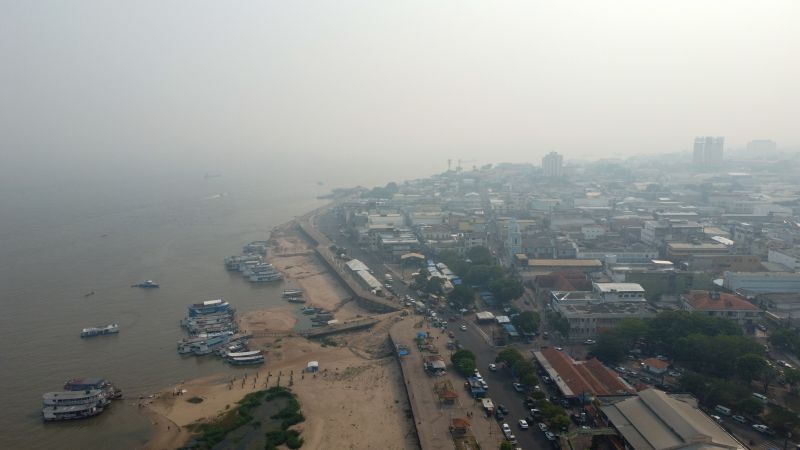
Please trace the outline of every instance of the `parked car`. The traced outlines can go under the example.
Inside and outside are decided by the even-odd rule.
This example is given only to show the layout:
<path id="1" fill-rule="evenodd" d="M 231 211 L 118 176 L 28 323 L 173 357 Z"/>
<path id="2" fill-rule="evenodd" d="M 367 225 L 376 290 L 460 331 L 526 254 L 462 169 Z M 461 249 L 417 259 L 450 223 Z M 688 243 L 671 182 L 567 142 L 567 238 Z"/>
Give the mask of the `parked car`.
<path id="1" fill-rule="evenodd" d="M 508 414 L 509 411 L 505 405 L 499 404 L 496 408 L 504 414 Z"/>
<path id="2" fill-rule="evenodd" d="M 496 409 L 494 414 L 495 418 L 499 421 L 503 420 L 505 416 L 499 409 Z"/>
<path id="3" fill-rule="evenodd" d="M 547 425 L 541 422 L 540 421 L 537 425 L 542 432 L 547 432 L 548 430 L 548 429 Z"/>
<path id="4" fill-rule="evenodd" d="M 466 324 L 461 324 L 459 328 L 460 328 L 461 331 L 466 331 L 467 329 L 467 328 Z"/>
<path id="5" fill-rule="evenodd" d="M 743 416 L 739 415 L 734 415 L 733 414 L 732 419 L 740 423 L 745 424 L 747 423 L 747 421 Z"/>
<path id="6" fill-rule="evenodd" d="M 488 365 L 488 369 L 491 371 L 496 371 L 497 369 L 497 368 L 496 364 L 492 363 Z"/>
<path id="7" fill-rule="evenodd" d="M 586 339 L 584 342 L 585 345 L 592 345 L 596 344 L 596 341 L 592 339 Z"/>
<path id="8" fill-rule="evenodd" d="M 751 427 L 755 430 L 763 434 L 769 435 L 771 436 L 775 435 L 775 432 L 765 425 L 761 424 L 755 424 Z"/>
<path id="9" fill-rule="evenodd" d="M 556 439 L 555 435 L 551 432 L 548 431 L 544 433 L 546 439 L 550 441 L 555 441 Z"/>
<path id="10" fill-rule="evenodd" d="M 524 388 L 522 384 L 518 383 L 512 383 L 512 385 L 515 391 L 519 392 L 523 392 L 524 390 Z"/>
<path id="11" fill-rule="evenodd" d="M 530 427 L 529 426 L 526 420 L 522 419 L 521 418 L 518 422 L 519 426 L 522 430 L 526 430 Z"/>
<path id="12" fill-rule="evenodd" d="M 626 369 L 623 367 L 619 366 L 615 368 L 615 372 L 616 371 L 622 374 L 626 373 Z"/>

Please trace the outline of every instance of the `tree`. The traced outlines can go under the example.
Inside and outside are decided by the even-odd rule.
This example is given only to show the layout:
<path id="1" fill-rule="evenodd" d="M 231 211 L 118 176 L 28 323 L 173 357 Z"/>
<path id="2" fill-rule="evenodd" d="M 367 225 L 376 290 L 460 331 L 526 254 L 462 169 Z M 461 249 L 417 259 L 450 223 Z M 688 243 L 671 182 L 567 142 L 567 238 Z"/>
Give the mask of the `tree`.
<path id="1" fill-rule="evenodd" d="M 759 373 L 759 380 L 763 385 L 763 393 L 766 394 L 768 393 L 769 386 L 778 379 L 779 373 L 773 366 L 768 366 Z"/>
<path id="2" fill-rule="evenodd" d="M 771 405 L 769 411 L 764 418 L 769 427 L 778 432 L 783 433 L 791 432 L 800 425 L 800 420 L 795 412 L 792 411 L 777 405 Z"/>
<path id="3" fill-rule="evenodd" d="M 455 352 L 451 357 L 451 361 L 455 369 L 464 376 L 469 376 L 473 374 L 476 368 L 476 359 L 474 353 L 466 349 L 462 349 Z"/>
<path id="4" fill-rule="evenodd" d="M 767 367 L 767 361 L 761 356 L 753 353 L 750 353 L 740 356 L 736 360 L 736 373 L 742 380 L 748 383 L 759 375 L 759 373 Z"/>
<path id="5" fill-rule="evenodd" d="M 514 450 L 514 445 L 510 442 L 512 441 L 505 440 L 503 441 L 502 441 L 500 446 L 500 450 Z"/>
<path id="6" fill-rule="evenodd" d="M 539 327 L 540 317 L 538 313 L 533 311 L 525 311 L 517 315 L 512 318 L 512 323 L 519 331 L 527 333 L 533 333 L 537 331 Z"/>
<path id="7" fill-rule="evenodd" d="M 457 285 L 448 295 L 448 299 L 454 303 L 461 308 L 466 308 L 470 306 L 474 303 L 474 290 L 468 286 L 461 284 L 463 285 Z"/>
<path id="8" fill-rule="evenodd" d="M 786 382 L 790 387 L 790 391 L 797 394 L 798 386 L 800 383 L 800 370 L 794 369 L 784 369 L 784 378 Z"/>
<path id="9" fill-rule="evenodd" d="M 498 353 L 495 362 L 499 363 L 503 363 L 508 366 L 512 367 L 518 364 L 519 362 L 524 360 L 522 354 L 515 348 L 506 348 Z"/>
<path id="10" fill-rule="evenodd" d="M 569 336 L 570 330 L 570 325 L 568 320 L 562 314 L 555 312 L 547 312 L 547 318 L 548 322 L 552 328 L 566 338 Z"/>
<path id="11" fill-rule="evenodd" d="M 477 246 L 469 249 L 466 253 L 466 258 L 470 260 L 472 264 L 477 265 L 493 265 L 495 262 L 490 250 L 486 247 L 482 246 Z"/>
<path id="12" fill-rule="evenodd" d="M 489 284 L 489 289 L 500 304 L 505 304 L 523 295 L 524 291 L 524 287 L 520 281 L 511 277 L 504 277 L 502 278 L 492 280 Z"/>
<path id="13" fill-rule="evenodd" d="M 570 419 L 568 415 L 564 412 L 556 415 L 550 418 L 549 420 L 551 428 L 558 430 L 563 430 L 568 428 L 570 424 Z"/>
<path id="14" fill-rule="evenodd" d="M 607 364 L 614 364 L 624 359 L 626 353 L 630 348 L 627 342 L 618 335 L 620 334 L 612 332 L 615 330 L 610 330 L 610 331 L 600 334 L 597 344 L 592 350 L 592 354 Z"/>

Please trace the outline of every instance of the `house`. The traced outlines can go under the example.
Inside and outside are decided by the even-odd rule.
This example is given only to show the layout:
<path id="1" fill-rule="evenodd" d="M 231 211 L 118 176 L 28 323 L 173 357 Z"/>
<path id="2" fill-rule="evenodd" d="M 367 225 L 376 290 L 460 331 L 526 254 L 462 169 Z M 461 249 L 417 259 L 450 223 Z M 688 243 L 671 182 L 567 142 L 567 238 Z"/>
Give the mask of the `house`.
<path id="1" fill-rule="evenodd" d="M 700 313 L 713 317 L 725 318 L 736 321 L 741 325 L 747 327 L 754 326 L 761 316 L 763 312 L 752 303 L 745 299 L 736 295 L 726 293 L 703 291 L 691 291 L 681 296 L 681 306 L 683 310 Z"/>
<path id="2" fill-rule="evenodd" d="M 662 375 L 667 372 L 669 366 L 668 362 L 655 358 L 648 358 L 642 362 L 642 366 L 644 370 L 652 374 L 657 375 Z"/>
<path id="3" fill-rule="evenodd" d="M 441 355 L 433 355 L 431 356 L 426 356 L 424 359 L 424 367 L 426 371 L 432 374 L 438 376 L 446 374 L 446 363 Z"/>

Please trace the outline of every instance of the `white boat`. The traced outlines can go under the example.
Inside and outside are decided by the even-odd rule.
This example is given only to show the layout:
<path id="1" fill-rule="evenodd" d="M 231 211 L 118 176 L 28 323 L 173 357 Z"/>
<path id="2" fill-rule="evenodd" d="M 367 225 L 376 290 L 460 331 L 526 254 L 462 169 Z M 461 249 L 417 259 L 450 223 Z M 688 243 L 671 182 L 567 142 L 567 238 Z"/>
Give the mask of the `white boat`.
<path id="1" fill-rule="evenodd" d="M 228 362 L 232 365 L 249 365 L 264 364 L 264 355 L 256 355 L 255 356 L 232 358 L 228 359 Z"/>
<path id="2" fill-rule="evenodd" d="M 303 292 L 303 290 L 299 289 L 285 289 L 284 291 L 283 289 L 282 297 L 286 298 L 297 297 L 302 296 Z"/>
<path id="3" fill-rule="evenodd" d="M 118 324 L 114 323 L 104 326 L 100 326 L 94 327 L 84 328 L 81 333 L 81 337 L 90 337 L 94 336 L 103 335 L 115 334 L 119 333 L 119 328 Z"/>
<path id="4" fill-rule="evenodd" d="M 230 352 L 226 354 L 227 359 L 228 358 L 235 358 L 250 357 L 259 355 L 263 355 L 261 350 L 255 350 L 253 351 L 249 351 L 230 353 Z"/>

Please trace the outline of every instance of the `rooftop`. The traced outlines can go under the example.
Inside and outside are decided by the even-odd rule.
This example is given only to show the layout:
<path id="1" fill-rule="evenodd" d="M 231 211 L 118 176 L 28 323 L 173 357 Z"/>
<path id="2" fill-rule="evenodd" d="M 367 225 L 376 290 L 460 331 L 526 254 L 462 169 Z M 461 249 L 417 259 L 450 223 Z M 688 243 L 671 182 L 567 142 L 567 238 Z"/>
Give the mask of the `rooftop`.
<path id="1" fill-rule="evenodd" d="M 602 268 L 602 261 L 595 259 L 528 259 L 528 266 L 533 267 L 551 267 L 555 266 L 562 267 L 593 267 Z"/>
<path id="2" fill-rule="evenodd" d="M 757 307 L 745 299 L 736 295 L 725 293 L 702 291 L 691 291 L 681 297 L 691 305 L 694 310 L 708 311 L 731 310 L 741 310 L 754 311 L 758 309 Z"/>
<path id="3" fill-rule="evenodd" d="M 644 288 L 640 284 L 636 283 L 593 283 L 594 287 L 598 292 L 605 293 L 628 292 L 638 292 L 645 293 Z"/>
<path id="4" fill-rule="evenodd" d="M 534 353 L 536 358 L 556 383 L 565 396 L 579 396 L 589 393 L 596 396 L 607 396 L 633 393 L 633 389 L 621 380 L 617 374 L 604 366 L 595 358 L 587 361 L 577 362 L 563 352 L 551 347 L 546 347 Z"/>
<path id="5" fill-rule="evenodd" d="M 611 422 L 634 450 L 688 449 L 697 450 L 727 449 L 736 450 L 743 450 L 747 448 L 730 435 L 708 416 L 698 409 L 694 399 L 676 395 L 669 395 L 654 388 L 640 391 L 638 396 L 601 408 Z"/>

